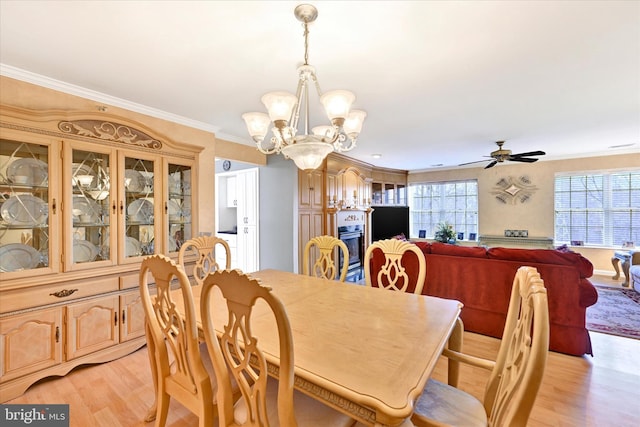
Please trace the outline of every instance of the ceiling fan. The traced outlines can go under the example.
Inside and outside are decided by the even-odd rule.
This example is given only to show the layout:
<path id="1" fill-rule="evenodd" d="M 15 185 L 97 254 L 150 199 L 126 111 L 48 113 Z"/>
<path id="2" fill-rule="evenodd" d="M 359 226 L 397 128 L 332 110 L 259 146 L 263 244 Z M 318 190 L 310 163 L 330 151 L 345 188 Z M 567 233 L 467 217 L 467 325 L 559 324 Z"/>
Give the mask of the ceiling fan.
<path id="1" fill-rule="evenodd" d="M 536 151 L 514 154 L 509 150 L 502 148 L 505 141 L 497 141 L 498 150 L 491 152 L 489 157 L 492 159 L 485 169 L 491 168 L 497 164 L 506 161 L 513 161 L 531 163 L 535 162 L 540 159 L 529 157 L 532 156 L 539 156 L 547 154 L 542 151 Z M 488 159 L 460 164 L 460 166 L 488 161 Z"/>

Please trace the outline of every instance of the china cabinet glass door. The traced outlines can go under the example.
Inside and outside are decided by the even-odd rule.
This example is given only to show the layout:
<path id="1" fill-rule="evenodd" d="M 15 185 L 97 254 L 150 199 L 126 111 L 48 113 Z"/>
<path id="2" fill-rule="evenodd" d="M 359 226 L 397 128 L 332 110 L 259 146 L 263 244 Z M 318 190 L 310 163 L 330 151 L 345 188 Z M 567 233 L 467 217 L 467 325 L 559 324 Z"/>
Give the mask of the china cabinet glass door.
<path id="1" fill-rule="evenodd" d="M 71 231 L 65 234 L 66 271 L 115 264 L 114 238 L 113 225 L 116 219 L 116 189 L 113 185 L 115 174 L 114 164 L 116 157 L 112 149 L 75 142 L 65 142 L 65 170 L 63 182 L 65 189 L 71 189 L 65 197 L 65 229 Z"/>
<path id="2" fill-rule="evenodd" d="M 0 278 L 16 277 L 55 272 L 59 270 L 59 250 L 56 245 L 58 230 L 56 226 L 59 200 L 57 184 L 49 182 L 49 176 L 55 176 L 58 170 L 57 164 L 52 164 L 53 154 L 58 151 L 58 144 L 43 137 L 41 142 L 36 138 L 28 138 L 33 143 L 21 142 L 19 132 L 12 140 L 13 134 L 6 132 L 0 142 Z"/>
<path id="3" fill-rule="evenodd" d="M 166 235 L 165 241 L 166 245 L 164 253 L 173 253 L 178 251 L 183 243 L 193 237 L 192 217 L 193 169 L 191 164 L 182 164 L 172 161 L 168 161 L 166 173 L 167 193 L 165 212 L 167 220 Z"/>
<path id="4" fill-rule="evenodd" d="M 139 257 L 157 253 L 163 248 L 157 248 L 158 225 L 161 221 L 162 205 L 162 199 L 160 191 L 161 185 L 161 171 L 159 157 L 141 157 L 139 153 L 127 153 L 120 156 L 121 163 L 119 167 L 120 175 L 119 183 L 123 195 L 119 203 L 119 216 L 121 220 L 121 230 L 122 242 L 119 244 L 121 248 L 121 262 L 134 261 L 139 261 Z"/>

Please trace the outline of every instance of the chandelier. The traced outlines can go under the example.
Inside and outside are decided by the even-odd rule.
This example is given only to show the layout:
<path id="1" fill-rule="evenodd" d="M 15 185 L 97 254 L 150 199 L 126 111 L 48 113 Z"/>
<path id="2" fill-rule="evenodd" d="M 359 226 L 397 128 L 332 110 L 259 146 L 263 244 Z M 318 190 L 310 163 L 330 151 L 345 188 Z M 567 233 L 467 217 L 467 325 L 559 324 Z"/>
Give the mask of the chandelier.
<path id="1" fill-rule="evenodd" d="M 321 93 L 315 70 L 308 62 L 308 24 L 316 20 L 318 13 L 313 5 L 303 4 L 296 7 L 294 11 L 295 17 L 304 24 L 304 64 L 297 68 L 298 82 L 296 94 L 281 91 L 267 93 L 261 99 L 269 114 L 255 112 L 242 114 L 250 135 L 255 142 L 259 151 L 265 154 L 283 153 L 284 157 L 292 159 L 299 169 L 310 170 L 318 168 L 326 156 L 333 151 L 345 152 L 354 148 L 364 120 L 367 114 L 360 110 L 351 110 L 351 105 L 355 100 L 355 94 L 346 90 L 334 90 Z M 309 89 L 311 85 L 315 86 L 320 102 L 323 105 L 331 125 L 315 126 L 309 134 Z M 298 127 L 301 111 L 304 115 L 304 129 L 302 134 L 298 134 Z M 272 135 L 268 142 L 264 144 L 266 136 L 271 126 Z"/>

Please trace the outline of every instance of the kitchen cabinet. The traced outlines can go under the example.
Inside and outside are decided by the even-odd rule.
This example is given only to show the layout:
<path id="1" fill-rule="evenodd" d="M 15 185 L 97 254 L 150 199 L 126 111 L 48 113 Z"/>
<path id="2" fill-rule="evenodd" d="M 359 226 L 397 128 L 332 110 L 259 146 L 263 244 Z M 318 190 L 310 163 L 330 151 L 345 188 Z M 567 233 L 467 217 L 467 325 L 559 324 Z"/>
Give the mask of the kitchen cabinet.
<path id="1" fill-rule="evenodd" d="M 240 171 L 236 174 L 237 184 L 238 203 L 237 222 L 237 245 L 236 252 L 239 268 L 246 272 L 252 272 L 259 269 L 258 207 L 258 191 L 259 185 L 257 168 L 253 168 Z"/>
<path id="2" fill-rule="evenodd" d="M 322 170 L 313 170 L 311 171 L 299 171 L 298 176 L 299 205 L 299 209 L 323 209 L 324 205 L 325 190 L 324 189 L 324 174 Z"/>
<path id="3" fill-rule="evenodd" d="M 230 248 L 231 268 L 234 269 L 240 268 L 240 260 L 237 254 L 237 234 L 225 233 L 217 233 L 216 236 L 226 241 Z M 216 251 L 215 255 L 216 263 L 220 266 L 226 266 L 226 253 L 223 251 Z"/>
<path id="4" fill-rule="evenodd" d="M 227 201 L 226 206 L 235 208 L 238 206 L 237 193 L 237 180 L 236 176 L 231 175 L 226 178 L 226 199 Z"/>
<path id="5" fill-rule="evenodd" d="M 160 253 L 177 258 L 178 250 L 185 240 L 197 235 L 197 162 L 201 148 L 172 140 L 126 118 L 97 112 L 38 112 L 0 105 L 0 216 L 0 390 L 0 403 L 15 398 L 40 379 L 53 375 L 64 375 L 80 364 L 102 362 L 124 356 L 145 344 L 144 315 L 139 298 L 137 271 L 144 256 Z"/>
<path id="6" fill-rule="evenodd" d="M 219 228 L 216 234 L 231 243 L 229 240 L 235 240 L 235 251 L 232 246 L 232 258 L 231 263 L 233 268 L 238 268 L 245 272 L 251 272 L 259 269 L 259 174 L 258 167 L 217 174 L 216 179 L 218 196 L 218 208 L 216 214 L 216 222 Z M 234 230 L 236 234 L 224 233 L 230 230 Z M 231 200 L 229 196 L 230 192 L 236 196 Z M 230 201 L 234 202 L 234 206 L 230 206 Z"/>
<path id="7" fill-rule="evenodd" d="M 373 182 L 372 185 L 372 205 L 400 205 L 405 206 L 407 205 L 406 192 L 406 184 L 391 183 Z"/>

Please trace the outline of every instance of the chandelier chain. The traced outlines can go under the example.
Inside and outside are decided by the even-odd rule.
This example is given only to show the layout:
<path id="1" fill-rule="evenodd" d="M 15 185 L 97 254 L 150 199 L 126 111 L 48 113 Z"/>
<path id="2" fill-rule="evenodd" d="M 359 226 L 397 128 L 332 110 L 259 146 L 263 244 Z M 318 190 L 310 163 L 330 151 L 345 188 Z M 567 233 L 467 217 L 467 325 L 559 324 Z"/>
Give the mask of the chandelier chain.
<path id="1" fill-rule="evenodd" d="M 304 65 L 309 65 L 308 62 L 308 35 L 309 37 L 308 23 L 304 21 L 303 25 L 304 29 Z"/>

